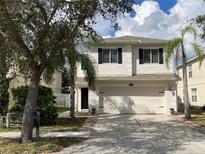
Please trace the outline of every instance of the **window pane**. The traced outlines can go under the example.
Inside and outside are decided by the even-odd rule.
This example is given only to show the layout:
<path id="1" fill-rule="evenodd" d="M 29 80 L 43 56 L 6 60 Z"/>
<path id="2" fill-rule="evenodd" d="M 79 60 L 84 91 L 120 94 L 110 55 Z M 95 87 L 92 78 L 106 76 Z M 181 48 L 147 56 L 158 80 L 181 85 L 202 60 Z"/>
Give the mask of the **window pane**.
<path id="1" fill-rule="evenodd" d="M 117 63 L 118 62 L 117 59 L 117 53 L 118 53 L 117 49 L 111 49 L 111 63 Z"/>
<path id="2" fill-rule="evenodd" d="M 191 89 L 192 93 L 192 102 L 197 102 L 197 89 L 195 88 L 193 88 Z"/>
<path id="3" fill-rule="evenodd" d="M 144 63 L 150 63 L 150 49 L 144 49 Z"/>
<path id="4" fill-rule="evenodd" d="M 103 49 L 103 63 L 109 63 L 109 49 Z"/>
<path id="5" fill-rule="evenodd" d="M 159 63 L 159 54 L 158 49 L 152 49 L 152 63 Z"/>
<path id="6" fill-rule="evenodd" d="M 194 97 L 193 95 L 192 98 L 192 102 L 195 102 Z"/>
<path id="7" fill-rule="evenodd" d="M 158 49 L 152 49 L 152 63 L 159 63 L 158 58 L 159 57 L 158 53 Z"/>

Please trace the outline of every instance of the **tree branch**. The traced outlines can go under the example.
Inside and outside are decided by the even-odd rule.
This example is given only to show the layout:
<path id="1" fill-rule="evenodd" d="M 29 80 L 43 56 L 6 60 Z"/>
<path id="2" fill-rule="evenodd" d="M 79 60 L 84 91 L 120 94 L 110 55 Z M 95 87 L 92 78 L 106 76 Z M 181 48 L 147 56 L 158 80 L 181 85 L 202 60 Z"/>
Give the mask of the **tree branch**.
<path id="1" fill-rule="evenodd" d="M 24 52 L 28 62 L 30 66 L 30 67 L 34 67 L 35 62 L 32 57 L 32 55 L 29 49 L 25 43 L 24 42 L 21 36 L 17 30 L 16 27 L 18 27 L 16 23 L 12 20 L 10 15 L 7 9 L 7 6 L 4 0 L 0 0 L 0 10 L 2 13 L 4 19 L 8 21 L 8 23 L 5 28 L 6 29 L 9 31 L 9 39 L 13 39 Z"/>

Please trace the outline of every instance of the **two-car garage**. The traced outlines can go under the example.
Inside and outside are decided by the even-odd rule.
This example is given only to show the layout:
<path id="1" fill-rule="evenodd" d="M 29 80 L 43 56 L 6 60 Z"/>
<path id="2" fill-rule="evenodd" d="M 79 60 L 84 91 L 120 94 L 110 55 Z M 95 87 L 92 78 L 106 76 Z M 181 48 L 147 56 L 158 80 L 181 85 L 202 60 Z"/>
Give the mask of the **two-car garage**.
<path id="1" fill-rule="evenodd" d="M 172 76 L 168 75 L 137 75 L 139 76 L 125 77 L 103 77 L 99 78 L 96 82 L 96 87 L 94 90 L 90 89 L 86 92 L 89 95 L 86 95 L 88 97 L 86 103 L 88 103 L 88 110 L 91 112 L 94 107 L 96 110 L 97 114 L 170 114 L 170 110 L 173 109 L 177 112 L 176 93 L 176 83 Z M 85 96 L 82 92 L 83 87 L 78 89 L 76 94 L 77 98 L 76 101 L 79 102 L 83 102 L 81 96 Z M 80 108 L 82 109 L 77 111 L 84 110 L 82 103 L 77 104 L 78 109 Z"/>
<path id="2" fill-rule="evenodd" d="M 101 87 L 100 92 L 102 99 L 103 111 L 104 113 L 117 114 L 163 114 L 165 113 L 164 92 L 164 87 L 105 87 L 107 88 L 102 88 Z"/>

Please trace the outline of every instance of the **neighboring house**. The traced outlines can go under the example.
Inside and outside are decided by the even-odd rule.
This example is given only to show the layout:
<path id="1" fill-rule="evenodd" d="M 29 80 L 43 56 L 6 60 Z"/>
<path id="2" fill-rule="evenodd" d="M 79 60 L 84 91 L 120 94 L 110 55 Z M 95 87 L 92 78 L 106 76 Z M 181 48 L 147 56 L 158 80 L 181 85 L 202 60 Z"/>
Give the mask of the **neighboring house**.
<path id="1" fill-rule="evenodd" d="M 189 97 L 189 101 L 191 105 L 196 106 L 205 106 L 205 69 L 205 64 L 203 61 L 201 67 L 199 67 L 199 62 L 196 57 L 187 62 L 187 75 L 188 83 Z M 183 102 L 183 80 L 178 82 L 177 89 L 178 96 L 179 96 L 182 102 Z M 181 65 L 177 67 L 177 72 L 179 76 L 183 79 L 182 71 L 182 67 Z"/>
<path id="2" fill-rule="evenodd" d="M 104 39 L 101 43 L 97 43 L 90 47 L 88 53 L 93 59 L 95 63 L 97 77 L 96 80 L 96 86 L 95 90 L 88 89 L 87 83 L 84 79 L 84 72 L 79 63 L 76 81 L 76 111 L 86 111 L 96 108 L 98 113 L 127 114 L 170 114 L 170 108 L 176 110 L 176 80 L 172 73 L 172 69 L 168 69 L 164 61 L 164 48 L 168 40 L 155 39 L 130 36 L 124 36 L 122 37 Z"/>
<path id="3" fill-rule="evenodd" d="M 70 95 L 65 94 L 61 94 L 62 84 L 62 73 L 57 71 L 56 71 L 53 76 L 53 80 L 51 84 L 46 84 L 42 79 L 40 83 L 40 84 L 44 86 L 52 88 L 53 92 L 56 97 L 56 106 L 63 106 L 67 107 L 70 102 L 68 101 L 71 100 L 67 97 Z M 26 80 L 25 79 L 21 74 L 18 74 L 16 78 L 14 78 L 11 82 L 10 80 L 10 84 L 9 91 L 10 93 L 12 88 L 16 88 L 23 85 L 29 84 L 29 78 L 28 81 Z M 10 95 L 11 104 L 12 106 L 12 95 Z"/>
<path id="4" fill-rule="evenodd" d="M 42 79 L 40 83 L 40 84 L 44 86 L 52 88 L 53 92 L 56 93 L 61 93 L 62 85 L 62 73 L 57 71 L 56 71 L 53 76 L 53 80 L 51 84 L 46 84 Z M 24 85 L 29 84 L 29 78 L 28 81 L 21 75 L 19 73 L 16 78 L 13 79 L 10 83 L 10 89 L 13 88 L 18 88 L 16 87 Z"/>

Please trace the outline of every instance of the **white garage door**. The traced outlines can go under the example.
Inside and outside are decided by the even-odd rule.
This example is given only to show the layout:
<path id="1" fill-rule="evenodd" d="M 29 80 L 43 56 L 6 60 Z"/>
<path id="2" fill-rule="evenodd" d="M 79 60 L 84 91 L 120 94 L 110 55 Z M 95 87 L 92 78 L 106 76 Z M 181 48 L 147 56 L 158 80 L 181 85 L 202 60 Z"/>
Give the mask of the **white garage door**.
<path id="1" fill-rule="evenodd" d="M 117 87 L 119 88 L 103 88 L 99 91 L 102 91 L 103 99 L 104 113 L 121 114 L 131 113 L 138 114 L 156 114 L 165 113 L 164 98 L 164 89 L 162 88 L 144 88 L 146 87 L 140 88 L 129 87 L 127 88 L 123 88 Z"/>

